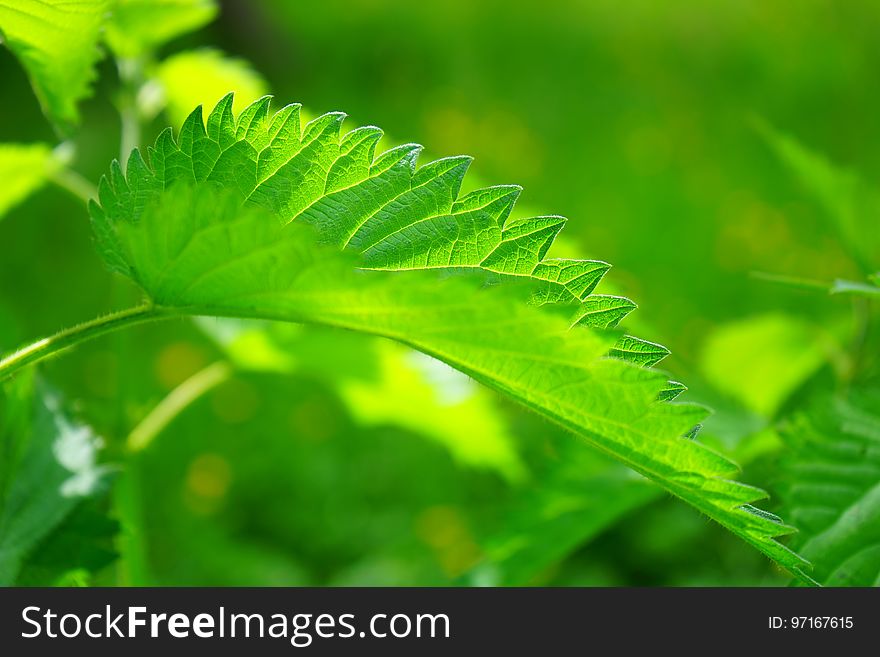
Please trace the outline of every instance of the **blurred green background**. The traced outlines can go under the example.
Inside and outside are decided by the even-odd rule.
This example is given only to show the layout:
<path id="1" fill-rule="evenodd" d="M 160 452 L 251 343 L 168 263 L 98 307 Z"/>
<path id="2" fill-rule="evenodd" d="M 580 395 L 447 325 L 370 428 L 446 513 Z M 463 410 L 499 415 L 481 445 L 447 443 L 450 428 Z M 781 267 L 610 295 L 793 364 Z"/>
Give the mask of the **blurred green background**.
<path id="1" fill-rule="evenodd" d="M 756 126 L 763 120 L 870 179 L 880 168 L 877 72 L 880 68 L 880 4 L 872 2 L 712 0 L 555 2 L 338 0 L 223 2 L 216 22 L 163 48 L 163 54 L 206 45 L 251 62 L 280 102 L 301 101 L 313 113 L 344 109 L 354 124 L 379 124 L 394 140 L 423 142 L 431 155 L 474 154 L 473 172 L 486 184 L 521 183 L 525 206 L 569 217 L 566 248 L 574 254 L 611 261 L 610 285 L 638 302 L 638 333 L 673 349 L 663 366 L 692 386 L 690 397 L 720 410 L 707 434 L 735 453 L 761 423 L 723 392 L 700 363 L 707 342 L 728 322 L 770 312 L 825 328 L 849 322 L 847 303 L 776 286 L 749 276 L 754 270 L 826 280 L 860 275 L 818 205 L 774 154 Z M 351 372 L 351 361 L 382 358 L 382 346 L 368 340 L 345 345 L 305 335 L 293 346 L 317 360 L 344 347 L 348 363 L 236 374 L 188 408 L 120 475 L 110 506 L 123 523 L 122 558 L 100 572 L 95 582 L 165 584 L 369 584 L 738 585 L 783 583 L 788 580 L 757 554 L 701 516 L 591 454 L 556 428 L 482 390 L 478 393 L 510 454 L 469 463 L 449 443 L 482 440 L 467 423 L 446 427 L 441 438 L 391 418 L 368 418 L 358 404 L 375 404 L 376 394 L 406 405 L 408 390 L 380 388 L 374 366 Z M 137 292 L 107 273 L 93 252 L 87 216 L 79 200 L 49 188 L 16 208 L 0 225 L 0 344 L 7 347 L 129 303 Z M 218 345 L 189 322 L 140 328 L 90 344 L 43 369 L 107 442 L 108 460 L 135 424 L 176 385 L 224 355 Z M 105 59 L 78 137 L 78 169 L 95 181 L 119 149 L 115 67 Z M 9 52 L 0 49 L 0 142 L 54 141 L 21 68 Z M 744 472 L 745 480 L 766 487 L 766 464 L 757 458 Z M 374 390 L 368 403 L 337 382 L 340 377 Z M 144 137 L 148 144 L 167 119 L 159 116 Z M 597 521 L 593 532 L 570 529 Z M 431 422 L 450 423 L 440 412 Z"/>

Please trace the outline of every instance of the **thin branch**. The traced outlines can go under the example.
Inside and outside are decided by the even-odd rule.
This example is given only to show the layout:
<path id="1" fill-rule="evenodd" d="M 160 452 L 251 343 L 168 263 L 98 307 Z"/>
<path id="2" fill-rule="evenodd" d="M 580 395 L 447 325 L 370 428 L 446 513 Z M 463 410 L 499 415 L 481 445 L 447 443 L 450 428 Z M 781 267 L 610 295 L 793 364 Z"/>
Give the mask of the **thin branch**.
<path id="1" fill-rule="evenodd" d="M 59 187 L 69 192 L 87 203 L 92 199 L 97 199 L 97 189 L 92 183 L 79 173 L 71 169 L 65 167 L 57 170 L 52 174 L 50 180 Z"/>
<path id="2" fill-rule="evenodd" d="M 176 316 L 175 312 L 149 304 L 146 304 L 102 317 L 62 331 L 54 335 L 38 341 L 19 350 L 0 360 L 0 381 L 12 376 L 23 368 L 46 359 L 66 349 L 100 336 L 130 326 L 169 317 Z"/>
<path id="3" fill-rule="evenodd" d="M 227 362 L 218 361 L 201 370 L 177 386 L 161 401 L 152 410 L 131 432 L 127 441 L 127 447 L 130 452 L 138 452 L 145 448 L 184 410 L 199 398 L 230 378 L 233 369 Z"/>

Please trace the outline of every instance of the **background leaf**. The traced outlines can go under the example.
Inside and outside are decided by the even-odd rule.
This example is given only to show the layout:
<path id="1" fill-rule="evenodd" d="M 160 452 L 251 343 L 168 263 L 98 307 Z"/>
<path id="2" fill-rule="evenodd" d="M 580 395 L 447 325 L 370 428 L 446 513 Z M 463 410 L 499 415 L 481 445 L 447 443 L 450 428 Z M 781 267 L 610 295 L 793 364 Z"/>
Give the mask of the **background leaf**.
<path id="1" fill-rule="evenodd" d="M 78 102 L 90 94 L 90 86 L 95 76 L 94 66 L 100 55 L 98 44 L 102 24 L 109 7 L 108 0 L 72 0 L 65 2 L 47 2 L 39 0 L 4 0 L 0 5 L 0 32 L 6 45 L 19 59 L 30 77 L 31 83 L 45 113 L 62 131 L 67 132 L 79 121 Z"/>
<path id="2" fill-rule="evenodd" d="M 217 13 L 217 8 L 214 0 L 114 0 L 112 14 L 106 25 L 105 39 L 112 50 L 119 56 L 125 58 L 136 58 L 151 54 L 159 47 L 178 36 L 202 27 L 214 19 Z"/>
<path id="3" fill-rule="evenodd" d="M 866 391 L 835 399 L 817 401 L 814 407 L 791 422 L 784 432 L 793 450 L 785 459 L 780 479 L 780 491 L 786 511 L 800 529 L 795 545 L 814 565 L 813 576 L 827 586 L 880 586 L 880 418 L 877 414 L 880 398 L 876 391 Z"/>
<path id="4" fill-rule="evenodd" d="M 45 184 L 52 171 L 57 165 L 53 159 L 51 149 L 43 144 L 20 145 L 16 144 L 0 144 L 0 177 L 4 181 L 0 194 L 0 220 L 11 209 Z"/>
<path id="5" fill-rule="evenodd" d="M 101 490 L 107 470 L 97 463 L 97 454 L 102 444 L 88 427 L 74 423 L 62 414 L 57 397 L 51 394 L 31 396 L 28 378 L 3 386 L 0 413 L 3 422 L 0 440 L 4 457 L 0 503 L 0 585 L 12 585 L 23 566 L 28 565 L 32 552 L 58 528 L 81 503 Z M 72 526 L 55 534 L 52 540 L 66 543 L 68 549 L 78 542 L 67 530 L 81 531 L 80 526 Z M 65 571 L 75 566 L 69 563 L 60 570 Z"/>

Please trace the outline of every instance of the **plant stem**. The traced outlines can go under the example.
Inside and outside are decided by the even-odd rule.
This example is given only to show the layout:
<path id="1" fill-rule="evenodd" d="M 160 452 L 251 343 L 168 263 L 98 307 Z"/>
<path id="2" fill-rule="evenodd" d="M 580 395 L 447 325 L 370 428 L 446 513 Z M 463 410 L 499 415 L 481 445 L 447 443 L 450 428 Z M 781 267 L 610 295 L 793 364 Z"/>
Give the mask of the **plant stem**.
<path id="1" fill-rule="evenodd" d="M 81 174 L 68 168 L 61 168 L 53 173 L 50 180 L 59 187 L 69 192 L 87 203 L 89 200 L 97 198 L 97 188 Z"/>
<path id="2" fill-rule="evenodd" d="M 131 152 L 140 145 L 141 135 L 141 114 L 137 102 L 138 89 L 142 81 L 143 73 L 142 61 L 135 59 L 119 59 L 117 63 L 121 84 L 118 106 L 121 122 L 120 154 L 119 161 L 121 169 L 125 174 L 128 158 Z"/>
<path id="3" fill-rule="evenodd" d="M 752 271 L 749 275 L 755 279 L 769 282 L 810 291 L 815 291 L 827 293 L 831 290 L 832 284 L 817 280 L 769 273 L 758 271 Z"/>
<path id="4" fill-rule="evenodd" d="M 0 380 L 4 380 L 26 367 L 46 359 L 68 348 L 97 337 L 129 326 L 176 315 L 171 311 L 150 304 L 146 304 L 92 320 L 62 331 L 52 336 L 45 338 L 19 350 L 0 360 Z"/>
<path id="5" fill-rule="evenodd" d="M 120 163 L 123 173 L 125 173 L 129 154 L 140 145 L 140 120 L 137 114 L 137 109 L 134 103 L 127 103 L 120 109 L 121 119 L 121 132 Z"/>
<path id="6" fill-rule="evenodd" d="M 129 452 L 137 452 L 147 447 L 158 434 L 163 430 L 186 408 L 200 397 L 230 378 L 233 369 L 227 362 L 219 361 L 206 367 L 190 377 L 176 387 L 161 401 L 152 410 L 131 432 L 128 438 L 127 445 Z"/>

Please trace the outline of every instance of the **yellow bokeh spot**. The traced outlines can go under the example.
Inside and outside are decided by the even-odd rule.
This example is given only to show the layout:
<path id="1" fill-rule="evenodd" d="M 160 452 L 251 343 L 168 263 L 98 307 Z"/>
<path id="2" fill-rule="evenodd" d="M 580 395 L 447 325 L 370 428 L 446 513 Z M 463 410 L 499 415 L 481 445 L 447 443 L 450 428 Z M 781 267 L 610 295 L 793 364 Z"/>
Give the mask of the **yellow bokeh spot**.
<path id="1" fill-rule="evenodd" d="M 217 510 L 228 492 L 232 479 L 232 471 L 229 462 L 222 456 L 212 453 L 204 453 L 194 459 L 187 470 L 185 481 L 185 491 L 184 499 L 191 510 L 202 515 L 210 514 Z"/>
<path id="2" fill-rule="evenodd" d="M 155 374 L 161 385 L 167 389 L 171 389 L 177 386 L 204 367 L 208 363 L 203 351 L 192 343 L 186 342 L 176 342 L 165 347 L 160 353 L 155 363 Z"/>

